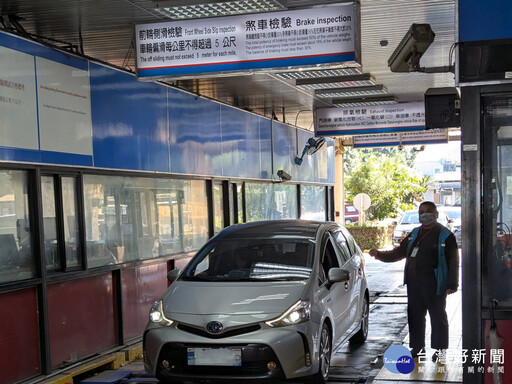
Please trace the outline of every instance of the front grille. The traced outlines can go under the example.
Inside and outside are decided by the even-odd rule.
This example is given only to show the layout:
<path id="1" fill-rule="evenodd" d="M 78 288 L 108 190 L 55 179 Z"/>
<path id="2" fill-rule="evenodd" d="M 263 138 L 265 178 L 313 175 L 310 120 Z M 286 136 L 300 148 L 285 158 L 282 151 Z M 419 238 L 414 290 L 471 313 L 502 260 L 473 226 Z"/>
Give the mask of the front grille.
<path id="1" fill-rule="evenodd" d="M 192 347 L 198 348 L 205 347 L 213 347 L 210 345 L 199 344 L 166 343 L 162 349 L 158 361 L 158 366 L 159 376 L 163 378 L 179 377 L 180 375 L 198 377 L 206 377 L 213 376 L 230 378 L 228 377 L 280 377 L 282 374 L 282 370 L 276 355 L 270 347 L 262 344 L 222 345 L 223 348 L 240 348 L 242 353 L 242 366 L 238 367 L 224 366 L 202 366 L 188 365 L 187 356 L 187 348 Z M 274 361 L 277 365 L 277 368 L 270 374 L 267 368 L 267 362 Z M 171 366 L 167 369 L 162 368 L 162 360 L 167 360 Z"/>
<path id="2" fill-rule="evenodd" d="M 177 328 L 186 332 L 194 334 L 200 336 L 212 339 L 217 339 L 230 337 L 245 334 L 259 330 L 262 327 L 258 324 L 229 330 L 220 334 L 212 334 L 203 329 L 194 327 L 179 323 Z"/>

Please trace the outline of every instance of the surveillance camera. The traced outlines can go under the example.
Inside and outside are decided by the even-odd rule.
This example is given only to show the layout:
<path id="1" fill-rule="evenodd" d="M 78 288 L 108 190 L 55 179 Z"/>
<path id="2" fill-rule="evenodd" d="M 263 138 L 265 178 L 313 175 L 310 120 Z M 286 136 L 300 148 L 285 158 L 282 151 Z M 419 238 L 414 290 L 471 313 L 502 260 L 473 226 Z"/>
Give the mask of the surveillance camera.
<path id="1" fill-rule="evenodd" d="M 408 72 L 417 71 L 420 69 L 419 60 L 432 43 L 434 40 L 435 34 L 432 30 L 430 24 L 412 24 L 408 31 L 388 60 L 388 65 L 392 72 Z"/>
<path id="2" fill-rule="evenodd" d="M 290 181 L 292 178 L 292 176 L 284 171 L 285 170 L 278 170 L 277 173 L 278 177 L 280 177 L 282 181 Z"/>

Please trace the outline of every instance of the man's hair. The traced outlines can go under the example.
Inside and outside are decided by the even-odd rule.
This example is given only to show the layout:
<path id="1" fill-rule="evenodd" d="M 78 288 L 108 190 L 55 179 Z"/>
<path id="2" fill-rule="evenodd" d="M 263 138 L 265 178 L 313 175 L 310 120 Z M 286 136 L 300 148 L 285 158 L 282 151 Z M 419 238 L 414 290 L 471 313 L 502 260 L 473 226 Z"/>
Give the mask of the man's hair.
<path id="1" fill-rule="evenodd" d="M 419 207 L 427 205 L 434 209 L 437 213 L 437 207 L 435 203 L 431 201 L 423 201 L 420 205 Z"/>

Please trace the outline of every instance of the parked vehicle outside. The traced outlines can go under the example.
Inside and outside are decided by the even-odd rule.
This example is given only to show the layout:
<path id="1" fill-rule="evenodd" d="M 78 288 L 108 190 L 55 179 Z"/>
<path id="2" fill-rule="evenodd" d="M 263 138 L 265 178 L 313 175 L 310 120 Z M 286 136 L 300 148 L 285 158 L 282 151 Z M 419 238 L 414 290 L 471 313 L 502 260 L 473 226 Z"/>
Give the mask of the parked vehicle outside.
<path id="1" fill-rule="evenodd" d="M 453 232 L 456 233 L 456 232 L 461 230 L 461 207 L 459 206 L 444 206 L 442 207 L 438 207 L 438 209 L 446 214 L 448 218 L 448 223 L 447 227 Z"/>
<path id="2" fill-rule="evenodd" d="M 345 224 L 355 224 L 359 223 L 359 212 L 355 206 L 346 203 L 345 206 Z"/>
<path id="3" fill-rule="evenodd" d="M 268 380 L 307 379 L 317 383 L 325 383 L 329 372 L 331 356 L 344 342 L 362 343 L 367 339 L 368 330 L 369 295 L 362 252 L 348 231 L 338 223 L 295 220 L 285 220 L 237 224 L 226 228 L 213 238 L 192 258 L 183 271 L 173 270 L 167 275 L 172 283 L 160 299 L 152 307 L 143 340 L 145 370 L 162 381 L 211 379 L 223 382 L 228 380 L 260 382 Z"/>
<path id="4" fill-rule="evenodd" d="M 420 226 L 418 211 L 417 209 L 413 210 L 405 211 L 394 230 L 392 240 L 393 246 L 397 247 L 404 238 L 416 227 Z M 449 218 L 445 212 L 437 206 L 439 215 L 437 221 L 450 229 L 449 224 Z"/>

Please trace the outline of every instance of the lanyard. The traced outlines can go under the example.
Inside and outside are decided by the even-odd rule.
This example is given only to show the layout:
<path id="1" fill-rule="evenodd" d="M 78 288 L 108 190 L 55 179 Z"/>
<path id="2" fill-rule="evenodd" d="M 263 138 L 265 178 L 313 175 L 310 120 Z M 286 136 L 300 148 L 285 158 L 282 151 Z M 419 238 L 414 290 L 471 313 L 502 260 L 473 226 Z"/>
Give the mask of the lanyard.
<path id="1" fill-rule="evenodd" d="M 420 228 L 420 233 L 418 237 L 418 239 L 415 244 L 415 247 L 418 247 L 420 243 L 434 228 L 432 228 L 428 230 L 422 235 L 421 233 L 422 231 Z"/>

